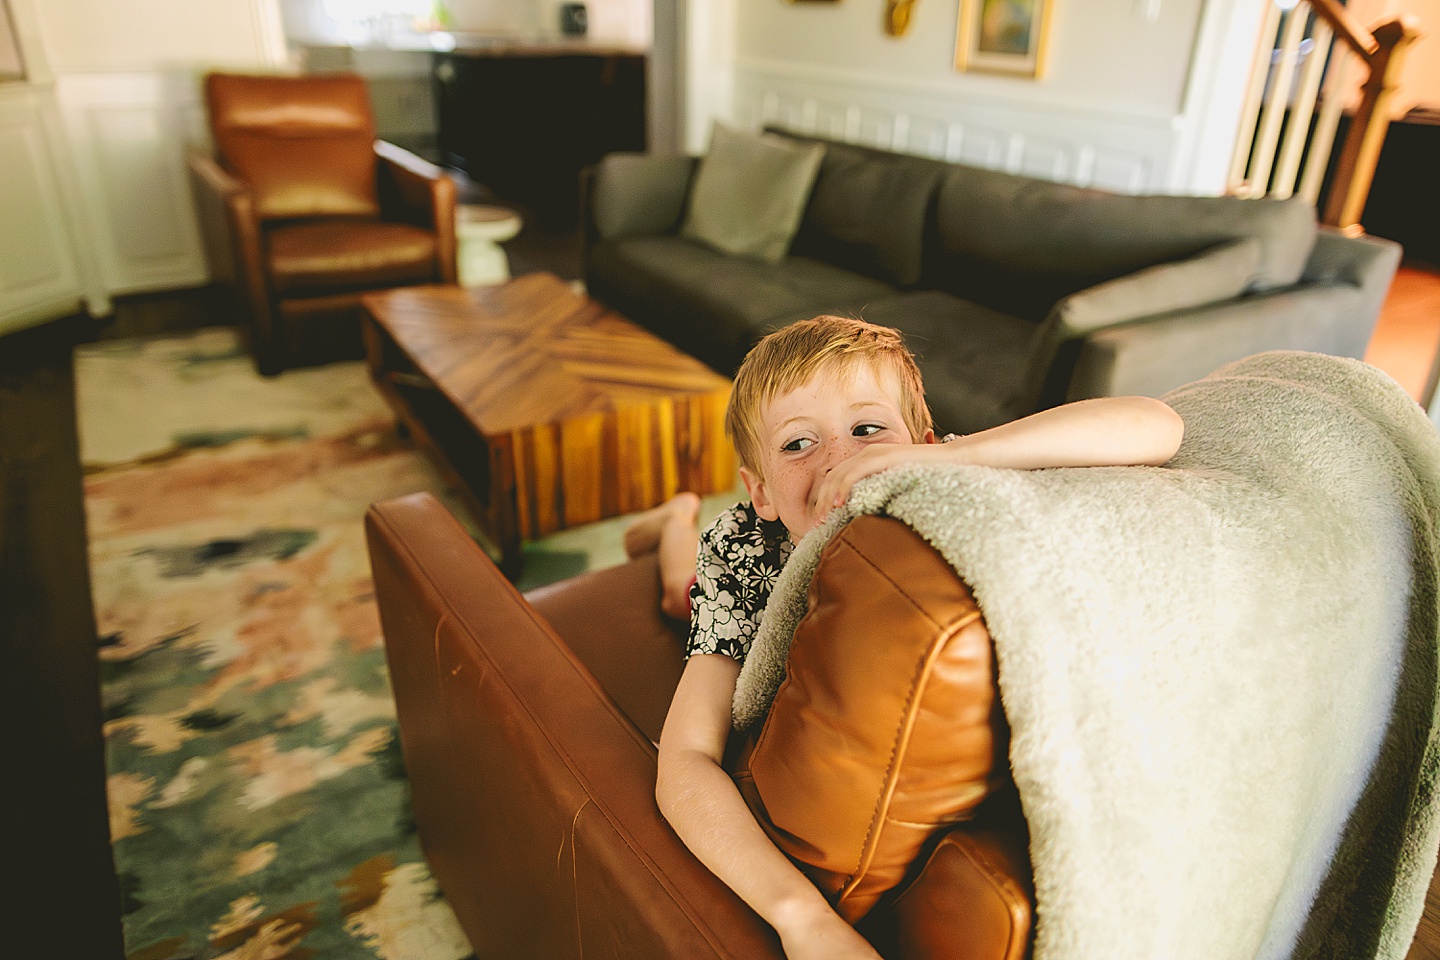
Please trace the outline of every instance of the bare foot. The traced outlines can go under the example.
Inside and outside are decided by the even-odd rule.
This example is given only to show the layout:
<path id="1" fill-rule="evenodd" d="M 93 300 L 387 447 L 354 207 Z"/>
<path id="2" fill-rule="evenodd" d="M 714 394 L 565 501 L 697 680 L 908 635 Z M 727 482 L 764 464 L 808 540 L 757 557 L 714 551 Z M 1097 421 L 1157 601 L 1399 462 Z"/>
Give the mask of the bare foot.
<path id="1" fill-rule="evenodd" d="M 700 498 L 692 492 L 680 492 L 662 504 L 639 516 L 625 531 L 623 543 L 627 554 L 632 559 L 650 553 L 657 554 L 662 593 L 660 606 L 665 615 L 688 622 L 690 615 L 689 587 L 694 578 L 698 541 L 698 517 Z"/>
<path id="2" fill-rule="evenodd" d="M 694 581 L 699 538 L 698 519 L 700 500 L 695 494 L 681 493 L 668 502 L 676 506 L 665 518 L 658 545 L 658 557 L 662 590 L 661 607 L 663 612 L 676 619 L 688 622 L 691 614 L 690 585 Z"/>
<path id="3" fill-rule="evenodd" d="M 639 515 L 626 530 L 623 537 L 623 544 L 628 558 L 632 559 L 658 551 L 666 524 L 676 514 L 686 518 L 693 525 L 698 512 L 700 500 L 697 494 L 681 491 L 664 503 Z"/>

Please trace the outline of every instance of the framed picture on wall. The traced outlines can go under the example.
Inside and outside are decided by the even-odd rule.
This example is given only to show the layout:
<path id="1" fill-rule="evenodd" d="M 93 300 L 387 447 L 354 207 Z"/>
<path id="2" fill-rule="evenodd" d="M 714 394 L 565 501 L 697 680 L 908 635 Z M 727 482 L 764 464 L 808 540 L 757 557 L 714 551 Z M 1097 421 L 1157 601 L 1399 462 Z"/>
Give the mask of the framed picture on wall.
<path id="1" fill-rule="evenodd" d="M 955 63 L 958 70 L 999 73 L 1036 78 L 1043 74 L 1051 12 L 1055 0 L 960 0 Z"/>

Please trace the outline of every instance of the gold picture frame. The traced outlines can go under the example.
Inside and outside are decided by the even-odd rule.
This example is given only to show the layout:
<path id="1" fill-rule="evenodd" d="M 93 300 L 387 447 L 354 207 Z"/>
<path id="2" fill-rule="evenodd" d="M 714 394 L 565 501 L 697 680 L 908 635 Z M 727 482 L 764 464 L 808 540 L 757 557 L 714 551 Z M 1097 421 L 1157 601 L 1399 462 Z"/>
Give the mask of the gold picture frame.
<path id="1" fill-rule="evenodd" d="M 960 0 L 955 60 L 956 69 L 969 72 L 987 72 L 1040 79 L 1045 69 L 1051 13 L 1056 0 Z"/>

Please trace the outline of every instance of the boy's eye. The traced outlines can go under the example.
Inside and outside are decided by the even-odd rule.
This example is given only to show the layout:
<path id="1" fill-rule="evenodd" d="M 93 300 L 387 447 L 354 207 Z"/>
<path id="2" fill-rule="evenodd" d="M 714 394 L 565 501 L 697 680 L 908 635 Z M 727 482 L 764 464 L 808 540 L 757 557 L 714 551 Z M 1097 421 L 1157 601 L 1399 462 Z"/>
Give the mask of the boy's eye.
<path id="1" fill-rule="evenodd" d="M 852 429 L 852 436 L 861 437 L 867 437 L 875 435 L 885 429 L 884 426 L 877 424 L 860 424 Z"/>
<path id="2" fill-rule="evenodd" d="M 782 451 L 787 452 L 798 452 L 813 444 L 815 441 L 809 438 L 797 438 L 790 441 L 782 446 Z"/>

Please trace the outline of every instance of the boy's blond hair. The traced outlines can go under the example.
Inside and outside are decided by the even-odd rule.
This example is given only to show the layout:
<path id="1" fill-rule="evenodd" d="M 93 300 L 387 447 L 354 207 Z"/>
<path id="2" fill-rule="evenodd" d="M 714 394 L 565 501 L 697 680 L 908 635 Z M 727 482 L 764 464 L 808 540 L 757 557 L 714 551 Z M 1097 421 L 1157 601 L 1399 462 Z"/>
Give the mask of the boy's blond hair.
<path id="1" fill-rule="evenodd" d="M 842 376 L 861 366 L 892 372 L 900 389 L 900 411 L 913 441 L 919 443 L 933 424 L 917 365 L 898 331 L 851 318 L 825 315 L 792 324 L 766 336 L 750 350 L 737 372 L 726 413 L 725 429 L 744 466 L 761 475 L 761 410 L 774 399 L 810 381 L 816 375 Z"/>

